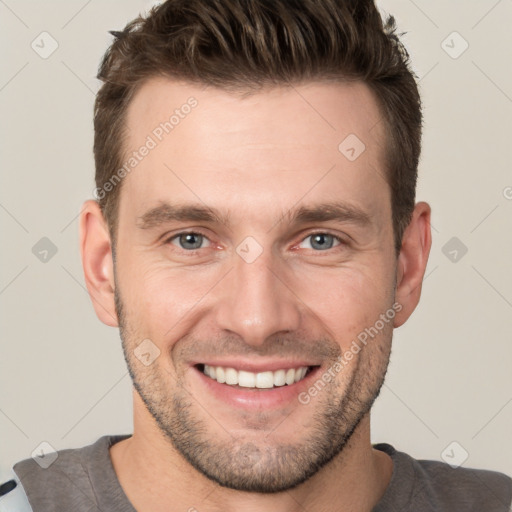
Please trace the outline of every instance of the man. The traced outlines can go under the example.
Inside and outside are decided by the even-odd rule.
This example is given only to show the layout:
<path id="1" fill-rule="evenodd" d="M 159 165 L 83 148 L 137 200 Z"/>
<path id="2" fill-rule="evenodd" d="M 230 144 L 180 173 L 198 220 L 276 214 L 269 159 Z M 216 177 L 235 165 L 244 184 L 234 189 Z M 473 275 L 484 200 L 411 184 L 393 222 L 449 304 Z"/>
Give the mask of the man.
<path id="1" fill-rule="evenodd" d="M 503 473 L 452 467 L 440 462 L 416 460 L 387 444 L 370 443 L 370 411 L 383 383 L 389 359 L 393 329 L 405 323 L 417 305 L 431 244 L 429 204 L 414 201 L 421 136 L 421 107 L 416 84 L 391 18 L 384 24 L 372 1 L 170 0 L 120 31 L 102 63 L 99 76 L 104 82 L 95 102 L 96 201 L 86 201 L 81 216 L 81 250 L 86 283 L 99 320 L 120 330 L 125 358 L 134 384 L 134 435 L 104 436 L 88 448 L 61 451 L 53 465 L 43 470 L 31 458 L 14 465 L 19 490 L 24 488 L 33 510 L 172 511 L 444 511 L 463 510 L 508 511 L 512 501 L 512 480 Z"/>

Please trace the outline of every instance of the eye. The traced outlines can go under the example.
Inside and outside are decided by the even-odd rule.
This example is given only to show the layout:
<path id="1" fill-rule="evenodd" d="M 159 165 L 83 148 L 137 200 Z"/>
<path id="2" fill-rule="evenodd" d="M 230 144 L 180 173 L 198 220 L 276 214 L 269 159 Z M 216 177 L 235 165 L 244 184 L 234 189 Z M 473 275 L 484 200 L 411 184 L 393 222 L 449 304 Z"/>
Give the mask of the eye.
<path id="1" fill-rule="evenodd" d="M 171 243 L 178 246 L 180 248 L 189 251 L 197 250 L 202 248 L 203 242 L 207 242 L 209 244 L 204 247 L 208 247 L 210 242 L 207 237 L 200 233 L 194 232 L 183 232 L 173 236 L 167 240 L 167 243 Z"/>
<path id="2" fill-rule="evenodd" d="M 323 251 L 330 249 L 342 243 L 341 239 L 333 235 L 326 233 L 314 233 L 305 238 L 299 246 L 309 240 L 312 240 L 308 245 L 307 249 L 312 249 L 316 250 Z"/>

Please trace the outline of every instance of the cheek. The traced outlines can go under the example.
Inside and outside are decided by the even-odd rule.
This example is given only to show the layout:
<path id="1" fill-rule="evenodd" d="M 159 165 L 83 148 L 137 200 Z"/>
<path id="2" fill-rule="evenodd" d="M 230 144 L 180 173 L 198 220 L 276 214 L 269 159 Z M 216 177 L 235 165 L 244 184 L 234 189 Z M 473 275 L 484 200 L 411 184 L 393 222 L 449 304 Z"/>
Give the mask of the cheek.
<path id="1" fill-rule="evenodd" d="M 329 329 L 343 348 L 349 345 L 354 338 L 366 328 L 374 324 L 381 314 L 389 308 L 392 300 L 391 291 L 391 283 L 383 279 L 385 272 L 374 269 L 370 272 L 363 269 L 346 268 L 324 273 L 321 279 L 311 276 L 302 280 L 301 290 L 297 295 L 304 298 L 304 302 L 315 314 L 320 320 L 325 328 Z"/>
<path id="2" fill-rule="evenodd" d="M 122 283 L 123 299 L 126 300 L 131 322 L 144 331 L 148 337 L 153 337 L 157 340 L 164 338 L 176 338 L 177 334 L 187 323 L 188 319 L 198 308 L 201 300 L 215 284 L 216 278 L 211 272 L 170 268 L 167 263 L 139 261 L 139 265 L 132 265 L 132 271 L 126 272 L 125 279 Z"/>

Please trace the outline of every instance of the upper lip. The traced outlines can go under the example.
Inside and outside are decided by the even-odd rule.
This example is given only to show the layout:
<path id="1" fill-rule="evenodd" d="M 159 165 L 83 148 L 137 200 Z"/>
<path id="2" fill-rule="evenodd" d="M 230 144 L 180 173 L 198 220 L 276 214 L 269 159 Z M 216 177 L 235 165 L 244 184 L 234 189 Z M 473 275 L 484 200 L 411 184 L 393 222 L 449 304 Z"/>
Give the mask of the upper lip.
<path id="1" fill-rule="evenodd" d="M 201 364 L 216 367 L 233 368 L 238 371 L 246 371 L 254 373 L 258 373 L 268 371 L 278 371 L 276 370 L 304 367 L 319 366 L 318 362 L 307 361 L 303 360 L 268 360 L 255 362 L 253 359 L 252 361 L 239 359 L 220 359 L 216 360 L 205 360 L 192 363 L 195 366 Z"/>

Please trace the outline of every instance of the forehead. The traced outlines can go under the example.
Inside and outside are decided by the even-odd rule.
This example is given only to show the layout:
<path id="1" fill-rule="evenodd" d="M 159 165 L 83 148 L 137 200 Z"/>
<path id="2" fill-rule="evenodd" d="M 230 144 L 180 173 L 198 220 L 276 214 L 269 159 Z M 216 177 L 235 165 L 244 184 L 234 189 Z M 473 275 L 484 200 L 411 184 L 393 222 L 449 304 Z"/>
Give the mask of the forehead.
<path id="1" fill-rule="evenodd" d="M 349 199 L 358 206 L 366 205 L 368 211 L 382 209 L 389 200 L 389 190 L 385 179 L 383 122 L 373 93 L 363 83 L 313 83 L 266 89 L 245 97 L 218 89 L 160 78 L 150 80 L 139 89 L 128 107 L 124 162 L 134 161 L 123 184 L 120 206 L 138 215 L 162 202 L 201 202 L 215 208 L 230 207 L 246 213 L 251 209 L 268 211 L 273 205 L 282 212 L 307 195 L 308 201 Z"/>
<path id="2" fill-rule="evenodd" d="M 170 121 L 175 136 L 180 132 L 190 135 L 190 130 L 195 131 L 197 140 L 202 135 L 214 136 L 212 126 L 217 126 L 223 140 L 227 134 L 244 137 L 247 130 L 251 130 L 251 136 L 275 143 L 275 134 L 279 133 L 279 142 L 302 142 L 301 137 L 311 138 L 315 134 L 319 137 L 327 137 L 327 142 L 336 142 L 342 135 L 356 132 L 364 141 L 370 143 L 374 137 L 378 139 L 383 136 L 382 117 L 373 93 L 364 83 L 357 81 L 328 83 L 318 82 L 269 88 L 250 93 L 239 92 L 233 93 L 221 89 L 163 78 L 152 78 L 141 86 L 130 103 L 127 111 L 128 146 L 136 146 L 138 141 L 154 131 L 162 124 Z M 195 120 L 181 123 L 192 112 Z M 284 124 L 288 129 L 281 131 Z M 192 103 L 197 106 L 189 108 Z"/>

